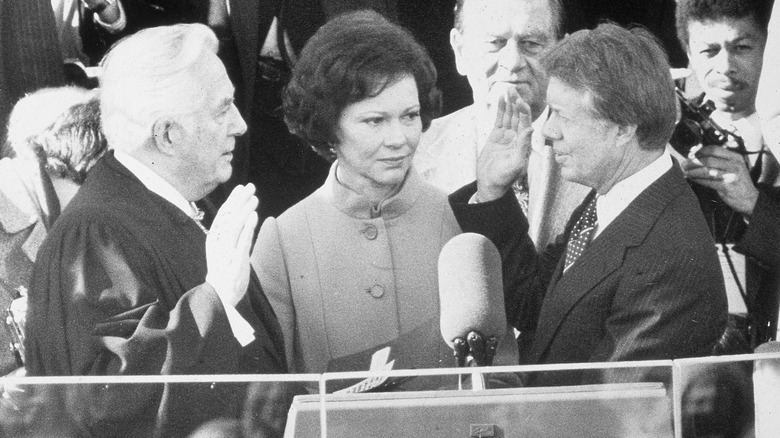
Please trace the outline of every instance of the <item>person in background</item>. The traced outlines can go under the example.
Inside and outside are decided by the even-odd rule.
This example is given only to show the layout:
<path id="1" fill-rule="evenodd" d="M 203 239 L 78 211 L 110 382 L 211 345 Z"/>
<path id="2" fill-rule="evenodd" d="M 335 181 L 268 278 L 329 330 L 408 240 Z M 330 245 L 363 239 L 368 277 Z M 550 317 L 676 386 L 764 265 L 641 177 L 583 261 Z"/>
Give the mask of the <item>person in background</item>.
<path id="1" fill-rule="evenodd" d="M 537 252 L 528 234 L 528 222 L 510 188 L 527 164 L 527 151 L 530 146 L 531 109 L 526 104 L 517 131 L 503 121 L 518 117 L 500 105 L 495 128 L 478 160 L 477 181 L 450 195 L 451 206 L 464 232 L 479 232 L 495 243 L 502 255 L 508 321 L 520 331 L 520 364 L 547 364 L 662 359 L 708 355 L 725 330 L 727 309 L 725 290 L 712 239 L 695 198 L 682 173 L 665 148 L 675 124 L 675 95 L 667 57 L 652 35 L 642 29 L 627 30 L 613 24 L 603 24 L 592 30 L 577 31 L 557 44 L 544 59 L 543 66 L 550 78 L 546 98 L 551 111 L 541 131 L 551 143 L 563 177 L 593 189 L 568 222 L 561 244 L 549 246 L 542 254 Z M 582 384 L 588 382 L 587 373 L 573 372 L 533 373 L 526 382 L 532 385 Z M 633 378 L 616 373 L 608 378 L 619 380 Z"/>
<path id="2" fill-rule="evenodd" d="M 687 50 L 691 68 L 703 93 L 690 101 L 695 107 L 709 101 L 713 106 L 710 117 L 719 127 L 730 133 L 722 142 L 704 135 L 699 144 L 687 153 L 681 164 L 697 195 L 709 227 L 719 250 L 720 262 L 727 289 L 733 326 L 741 330 L 748 344 L 753 347 L 776 337 L 780 289 L 778 262 L 761 257 L 760 250 L 780 219 L 771 199 L 780 186 L 780 165 L 763 138 L 760 120 L 756 110 L 756 98 L 762 67 L 771 2 L 766 0 L 680 0 L 677 12 L 678 37 Z M 673 148 L 680 142 L 671 141 Z"/>
<path id="3" fill-rule="evenodd" d="M 182 1 L 158 0 L 51 0 L 56 22 L 61 50 L 66 61 L 80 62 L 84 67 L 97 66 L 112 45 L 121 39 L 144 28 L 181 23 L 207 22 L 210 5 L 210 0 L 186 0 Z"/>
<path id="4" fill-rule="evenodd" d="M 757 94 L 756 105 L 760 118 L 765 143 L 774 156 L 780 155 L 780 83 L 777 79 L 780 75 L 780 8 L 774 6 L 769 25 L 761 77 Z M 768 218 L 760 233 L 752 233 L 750 229 L 748 235 L 752 237 L 748 242 L 743 236 L 742 247 L 751 247 L 750 251 L 754 256 L 773 268 L 776 276 L 780 276 L 780 219 L 780 189 L 776 188 L 769 191 L 763 191 L 759 194 L 753 220 L 762 220 L 757 218 Z M 780 332 L 780 323 L 777 327 Z"/>
<path id="5" fill-rule="evenodd" d="M 451 349 L 440 339 L 437 261 L 442 246 L 460 231 L 443 192 L 423 182 L 411 162 L 421 134 L 438 111 L 440 95 L 435 85 L 436 71 L 424 48 L 407 31 L 370 11 L 341 15 L 324 25 L 305 46 L 284 96 L 285 119 L 293 132 L 333 162 L 327 181 L 317 191 L 276 218 L 267 218 L 261 228 L 251 260 L 280 320 L 285 337 L 287 361 L 294 372 L 319 373 L 330 370 L 351 371 L 368 369 L 369 360 L 359 361 L 360 353 L 367 352 L 362 358 L 389 344 L 396 368 L 426 368 L 454 366 Z M 509 356 L 515 361 L 516 351 Z"/>
<path id="6" fill-rule="evenodd" d="M 54 14 L 60 50 L 65 62 L 79 62 L 83 66 L 96 66 L 109 47 L 108 43 L 118 40 L 121 36 L 127 35 L 124 32 L 127 25 L 127 14 L 125 10 L 124 3 L 135 0 L 51 0 L 51 4 Z"/>
<path id="7" fill-rule="evenodd" d="M 217 54 L 218 38 L 203 24 L 155 27 L 139 31 L 116 45 L 104 59 L 100 93 L 101 122 L 110 150 L 92 169 L 81 188 L 50 230 L 38 254 L 31 281 L 25 343 L 27 372 L 31 376 L 286 373 L 284 347 L 278 322 L 249 264 L 249 251 L 257 219 L 253 186 L 237 186 L 217 213 L 211 229 L 205 233 L 193 204 L 229 178 L 235 138 L 247 129 L 233 102 L 234 89 Z M 69 407 L 81 428 L 105 436 L 185 436 L 202 423 L 217 417 L 239 418 L 244 398 L 241 386 L 226 384 L 79 386 L 80 394 L 70 394 L 78 402 Z"/>
<path id="8" fill-rule="evenodd" d="M 0 0 L 0 144 L 5 143 L 7 118 L 16 102 L 26 94 L 41 88 L 65 85 L 62 56 L 58 48 L 56 29 L 51 6 L 49 0 Z M 5 151 L 0 148 L 0 156 L 5 156 Z"/>
<path id="9" fill-rule="evenodd" d="M 8 148 L 14 156 L 0 159 L 0 307 L 4 316 L 12 301 L 25 296 L 38 249 L 60 212 L 70 201 L 89 170 L 106 150 L 105 140 L 100 130 L 98 105 L 94 94 L 85 89 L 73 87 L 39 89 L 23 98 L 15 106 L 9 120 Z M 3 351 L 0 355 L 0 375 L 4 375 L 22 364 L 21 350 L 9 351 L 9 332 L 4 328 L 0 333 Z M 15 314 L 17 326 L 23 327 L 24 316 L 18 312 L 25 306 L 20 306 Z M 11 353 L 20 353 L 17 359 Z"/>
<path id="10" fill-rule="evenodd" d="M 755 429 L 755 412 L 757 406 L 754 399 L 754 386 L 751 380 L 753 362 L 727 362 L 683 367 L 682 372 L 684 376 L 680 384 L 683 388 L 682 392 L 681 409 L 682 428 L 684 436 L 718 438 L 745 438 L 758 436 Z"/>
<path id="11" fill-rule="evenodd" d="M 532 239 L 541 250 L 560 233 L 571 213 L 588 192 L 588 188 L 562 179 L 550 146 L 545 144 L 540 128 L 547 116 L 545 93 L 548 79 L 541 66 L 541 59 L 563 35 L 563 7 L 560 0 L 458 0 L 455 9 L 455 24 L 449 36 L 458 71 L 468 78 L 474 100 L 473 104 L 432 122 L 431 127 L 422 137 L 414 161 L 423 179 L 449 193 L 474 180 L 477 175 L 477 161 L 493 125 L 497 101 L 507 88 L 515 88 L 521 97 L 530 107 L 536 126 L 529 164 L 512 187 L 529 219 Z"/>

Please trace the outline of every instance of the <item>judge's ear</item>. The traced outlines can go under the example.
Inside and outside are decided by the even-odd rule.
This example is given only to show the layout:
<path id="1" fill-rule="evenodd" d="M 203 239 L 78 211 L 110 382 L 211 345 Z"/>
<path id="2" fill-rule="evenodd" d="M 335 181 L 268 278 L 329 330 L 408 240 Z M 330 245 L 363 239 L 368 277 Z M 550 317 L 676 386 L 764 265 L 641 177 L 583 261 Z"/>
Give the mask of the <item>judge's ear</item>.
<path id="1" fill-rule="evenodd" d="M 152 126 L 153 142 L 158 151 L 167 155 L 173 155 L 184 137 L 183 127 L 179 121 L 172 117 L 161 117 L 156 120 Z"/>
<path id="2" fill-rule="evenodd" d="M 468 71 L 463 55 L 464 37 L 462 33 L 456 28 L 452 28 L 450 32 L 450 44 L 453 51 L 455 58 L 456 65 L 456 69 L 460 75 L 465 76 Z"/>

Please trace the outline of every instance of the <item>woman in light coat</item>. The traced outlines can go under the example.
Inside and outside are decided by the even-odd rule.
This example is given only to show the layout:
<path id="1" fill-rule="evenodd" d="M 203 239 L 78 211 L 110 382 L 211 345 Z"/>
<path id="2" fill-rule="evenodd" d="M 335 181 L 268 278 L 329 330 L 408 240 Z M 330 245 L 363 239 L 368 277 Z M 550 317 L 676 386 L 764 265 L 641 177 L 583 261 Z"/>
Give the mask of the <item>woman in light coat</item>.
<path id="1" fill-rule="evenodd" d="M 326 183 L 314 193 L 276 218 L 268 218 L 262 225 L 251 261 L 282 325 L 288 362 L 293 373 L 319 373 L 327 371 L 367 370 L 372 352 L 390 344 L 390 358 L 396 360 L 395 368 L 454 367 L 452 353 L 439 334 L 439 311 L 437 261 L 442 245 L 461 232 L 444 193 L 425 183 L 410 165 L 420 137 L 440 108 L 440 92 L 435 88 L 436 70 L 427 54 L 408 32 L 375 13 L 365 11 L 339 16 L 320 29 L 305 46 L 284 96 L 284 115 L 290 130 L 333 163 Z"/>

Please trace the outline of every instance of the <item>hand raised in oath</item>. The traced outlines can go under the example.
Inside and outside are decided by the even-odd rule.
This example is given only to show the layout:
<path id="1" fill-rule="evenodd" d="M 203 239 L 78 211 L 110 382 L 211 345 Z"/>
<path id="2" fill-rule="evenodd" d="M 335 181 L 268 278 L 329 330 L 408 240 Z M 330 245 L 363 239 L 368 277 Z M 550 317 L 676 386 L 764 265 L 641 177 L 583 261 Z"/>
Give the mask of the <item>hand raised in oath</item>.
<path id="1" fill-rule="evenodd" d="M 502 196 L 521 175 L 527 170 L 528 160 L 531 144 L 531 111 L 529 105 L 522 100 L 514 87 L 508 87 L 498 99 L 494 126 L 488 137 L 486 144 L 478 158 L 477 167 L 477 202 L 486 202 L 494 200 Z"/>
<path id="2" fill-rule="evenodd" d="M 254 231 L 258 221 L 256 210 L 258 199 L 254 196 L 255 188 L 251 183 L 247 185 L 235 187 L 218 212 L 209 231 L 206 241 L 207 273 L 206 281 L 213 286 L 224 303 L 234 306 L 242 299 L 248 287 L 250 266 L 249 257 Z"/>

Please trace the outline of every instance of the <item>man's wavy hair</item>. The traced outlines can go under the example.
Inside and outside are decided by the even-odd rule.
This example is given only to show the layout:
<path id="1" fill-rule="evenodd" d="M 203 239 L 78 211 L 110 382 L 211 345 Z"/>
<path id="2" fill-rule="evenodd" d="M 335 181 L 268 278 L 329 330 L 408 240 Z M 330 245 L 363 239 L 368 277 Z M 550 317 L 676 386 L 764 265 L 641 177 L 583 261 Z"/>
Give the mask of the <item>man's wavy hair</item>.
<path id="1" fill-rule="evenodd" d="M 75 86 L 64 86 L 39 89 L 25 96 L 15 105 L 9 118 L 7 146 L 12 153 L 10 156 L 28 160 L 37 160 L 51 176 L 69 179 L 79 184 L 83 183 L 88 171 L 104 153 L 107 147 L 105 138 L 101 130 L 99 102 L 94 91 Z"/>
<path id="2" fill-rule="evenodd" d="M 689 37 L 688 30 L 689 23 L 693 21 L 699 22 L 716 21 L 721 21 L 725 19 L 739 19 L 753 17 L 761 30 L 766 35 L 772 7 L 773 0 L 678 0 L 676 10 L 676 25 L 678 38 L 683 47 L 688 50 Z"/>
<path id="3" fill-rule="evenodd" d="M 572 88 L 590 92 L 596 116 L 622 126 L 637 125 L 636 134 L 640 147 L 647 150 L 664 148 L 671 135 L 676 123 L 676 99 L 667 56 L 657 39 L 646 29 L 638 27 L 629 30 L 613 23 L 604 23 L 592 30 L 580 30 L 561 40 L 541 61 L 549 77 L 558 79 Z"/>
<path id="4" fill-rule="evenodd" d="M 71 180 L 79 184 L 83 183 L 91 167 L 100 159 L 107 149 L 106 141 L 101 129 L 100 118 L 100 108 L 98 99 L 94 98 L 88 101 L 76 104 L 58 118 L 51 127 L 40 134 L 31 141 L 33 149 L 46 170 L 50 175 Z"/>
<path id="5" fill-rule="evenodd" d="M 424 47 L 418 43 L 409 31 L 391 22 L 378 13 L 366 10 L 348 13 L 335 17 L 318 30 L 305 46 L 293 70 L 291 79 L 284 92 L 283 101 L 284 118 L 289 130 L 325 158 L 331 160 L 336 159 L 333 147 L 338 144 L 338 122 L 345 108 L 349 105 L 380 94 L 386 87 L 409 75 L 413 76 L 417 86 L 423 130 L 427 130 L 431 122 L 439 113 L 441 105 L 441 94 L 436 85 L 436 69 Z"/>

